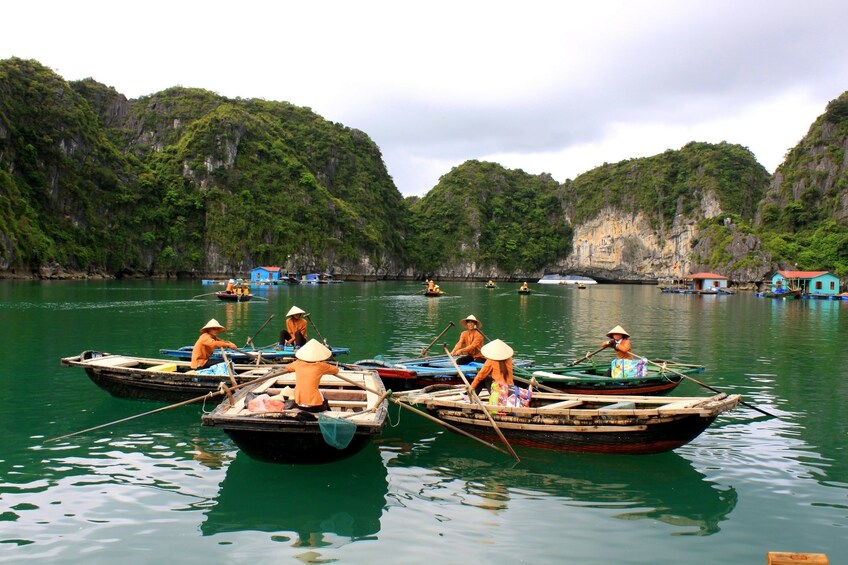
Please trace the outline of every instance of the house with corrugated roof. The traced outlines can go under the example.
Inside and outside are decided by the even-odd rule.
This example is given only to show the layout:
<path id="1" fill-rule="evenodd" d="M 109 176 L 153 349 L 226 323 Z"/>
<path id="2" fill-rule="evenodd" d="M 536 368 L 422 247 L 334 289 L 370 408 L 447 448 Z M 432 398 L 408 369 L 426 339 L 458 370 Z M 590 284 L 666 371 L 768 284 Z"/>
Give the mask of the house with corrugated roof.
<path id="1" fill-rule="evenodd" d="M 705 272 L 701 272 L 688 275 L 689 276 L 683 278 L 688 281 L 692 281 L 692 289 L 700 291 L 717 291 L 720 289 L 728 287 L 728 278 L 720 274 Z"/>
<path id="2" fill-rule="evenodd" d="M 260 266 L 251 270 L 251 280 L 255 282 L 263 282 L 280 281 L 281 267 L 267 266 Z"/>
<path id="3" fill-rule="evenodd" d="M 782 292 L 799 289 L 801 290 L 803 295 L 814 295 L 831 296 L 839 294 L 839 278 L 827 271 L 778 271 L 772 276 L 771 288 L 772 292 Z"/>

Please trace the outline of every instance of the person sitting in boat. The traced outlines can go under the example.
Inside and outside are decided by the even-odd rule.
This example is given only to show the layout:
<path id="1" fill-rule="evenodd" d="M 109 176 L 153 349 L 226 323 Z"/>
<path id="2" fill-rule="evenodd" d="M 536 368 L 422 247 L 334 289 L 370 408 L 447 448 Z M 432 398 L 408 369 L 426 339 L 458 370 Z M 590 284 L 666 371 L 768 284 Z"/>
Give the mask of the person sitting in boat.
<path id="1" fill-rule="evenodd" d="M 619 325 L 617 325 L 606 334 L 610 339 L 601 343 L 602 348 L 612 347 L 616 352 L 616 359 L 613 360 L 606 374 L 614 378 L 642 376 L 638 373 L 644 373 L 644 362 L 638 359 L 634 359 L 631 351 L 630 334 Z M 642 367 L 639 366 L 641 361 Z"/>
<path id="2" fill-rule="evenodd" d="M 303 317 L 308 314 L 297 306 L 293 306 L 286 315 L 286 328 L 280 332 L 279 343 L 279 347 L 283 347 L 289 345 L 293 345 L 296 351 L 307 342 L 307 320 Z"/>
<path id="3" fill-rule="evenodd" d="M 510 388 L 514 385 L 513 372 L 513 363 L 512 358 L 514 353 L 513 349 L 500 339 L 495 339 L 481 348 L 481 354 L 485 357 L 486 361 L 471 383 L 471 387 L 477 394 L 485 388 L 490 388 L 492 395 L 497 396 L 500 390 Z"/>
<path id="4" fill-rule="evenodd" d="M 473 361 L 485 361 L 480 350 L 483 344 L 483 334 L 477 329 L 482 327 L 482 323 L 473 315 L 470 315 L 459 323 L 466 329 L 461 334 L 459 339 L 451 352 L 451 355 L 459 355 L 456 361 L 459 365 L 469 363 Z"/>
<path id="5" fill-rule="evenodd" d="M 234 294 L 235 279 L 230 278 L 228 282 L 226 287 L 225 292 L 229 294 Z"/>
<path id="6" fill-rule="evenodd" d="M 210 358 L 216 348 L 238 349 L 236 345 L 229 341 L 219 339 L 218 335 L 226 331 L 226 329 L 214 319 L 210 319 L 204 327 L 200 329 L 200 334 L 192 350 L 191 365 L 191 369 L 201 369 L 206 368 L 218 362 L 210 362 Z"/>
<path id="7" fill-rule="evenodd" d="M 495 286 L 495 282 L 491 279 L 490 278 L 486 284 L 487 287 L 493 287 Z"/>
<path id="8" fill-rule="evenodd" d="M 437 291 L 438 288 L 434 280 L 430 279 L 426 279 L 427 287 L 427 291 L 429 292 L 433 292 Z"/>
<path id="9" fill-rule="evenodd" d="M 519 290 L 522 291 L 528 291 L 529 289 L 528 283 L 525 280 L 521 286 Z"/>
<path id="10" fill-rule="evenodd" d="M 308 412 L 322 412 L 330 409 L 328 402 L 320 392 L 319 387 L 321 377 L 326 374 L 334 375 L 339 373 L 339 367 L 325 362 L 332 356 L 331 350 L 316 340 L 312 338 L 294 354 L 297 360 L 284 366 L 285 372 L 294 372 L 296 383 L 294 391 L 294 403 L 298 409 Z"/>

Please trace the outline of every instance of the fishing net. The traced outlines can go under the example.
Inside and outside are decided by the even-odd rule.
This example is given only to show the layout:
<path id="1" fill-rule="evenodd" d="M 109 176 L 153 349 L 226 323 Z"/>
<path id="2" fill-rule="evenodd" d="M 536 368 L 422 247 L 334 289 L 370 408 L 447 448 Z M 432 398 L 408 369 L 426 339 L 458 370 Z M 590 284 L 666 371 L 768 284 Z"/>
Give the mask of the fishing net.
<path id="1" fill-rule="evenodd" d="M 324 441 L 329 445 L 337 449 L 343 449 L 347 447 L 352 440 L 356 432 L 357 427 L 355 423 L 345 419 L 332 417 L 322 412 L 317 415 L 318 422 Z"/>

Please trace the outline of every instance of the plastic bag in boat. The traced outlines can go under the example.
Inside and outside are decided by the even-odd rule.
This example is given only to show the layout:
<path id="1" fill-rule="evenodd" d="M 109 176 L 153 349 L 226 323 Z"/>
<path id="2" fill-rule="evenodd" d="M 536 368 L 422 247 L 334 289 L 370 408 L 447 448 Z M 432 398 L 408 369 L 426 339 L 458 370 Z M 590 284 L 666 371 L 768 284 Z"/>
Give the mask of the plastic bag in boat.
<path id="1" fill-rule="evenodd" d="M 197 374 L 207 375 L 224 376 L 228 375 L 227 363 L 222 362 L 203 369 L 198 369 L 194 372 Z"/>
<path id="2" fill-rule="evenodd" d="M 645 359 L 614 359 L 611 363 L 611 378 L 628 378 L 645 377 L 647 374 L 647 367 Z"/>

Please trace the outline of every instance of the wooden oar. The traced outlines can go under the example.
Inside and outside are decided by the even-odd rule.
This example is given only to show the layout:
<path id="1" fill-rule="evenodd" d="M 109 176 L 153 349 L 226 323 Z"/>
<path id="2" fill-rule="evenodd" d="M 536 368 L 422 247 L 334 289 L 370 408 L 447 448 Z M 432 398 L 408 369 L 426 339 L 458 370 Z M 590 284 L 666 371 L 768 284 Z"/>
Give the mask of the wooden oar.
<path id="1" fill-rule="evenodd" d="M 249 346 L 254 349 L 253 341 L 258 334 L 262 331 L 275 316 L 273 313 L 268 318 L 256 332 L 251 336 L 247 337 L 245 347 Z"/>
<path id="2" fill-rule="evenodd" d="M 640 356 L 629 350 L 628 354 L 635 358 L 645 359 L 649 363 L 674 374 L 687 379 L 700 386 L 716 393 L 725 393 L 722 391 L 706 384 L 685 374 Z M 774 419 L 779 417 L 769 412 L 755 406 L 740 399 L 739 403 Z"/>
<path id="3" fill-rule="evenodd" d="M 326 340 L 318 329 L 316 325 L 312 320 L 310 316 L 306 316 L 308 322 L 310 323 L 318 336 L 322 341 L 325 346 L 329 346 L 327 344 L 327 340 Z"/>
<path id="4" fill-rule="evenodd" d="M 535 380 L 527 379 L 513 374 L 513 379 L 520 382 L 537 388 L 549 392 L 558 393 L 562 393 L 563 391 L 547 385 L 542 384 Z"/>
<path id="5" fill-rule="evenodd" d="M 601 347 L 601 348 L 591 353 L 588 353 L 583 357 L 566 365 L 566 367 L 570 367 L 588 359 L 598 353 L 604 350 L 607 347 Z"/>
<path id="6" fill-rule="evenodd" d="M 195 296 L 191 299 L 196 299 L 196 298 L 208 296 L 217 294 L 217 292 L 212 292 L 214 293 L 208 293 Z"/>
<path id="7" fill-rule="evenodd" d="M 441 425 L 452 431 L 470 438 L 502 453 L 508 454 L 506 451 L 495 445 L 488 442 L 431 415 L 415 408 L 390 396 L 389 395 L 388 400 L 423 417 Z M 348 378 L 341 374 L 334 375 L 351 384 L 374 394 L 381 394 L 376 390 L 371 388 L 363 384 Z"/>
<path id="8" fill-rule="evenodd" d="M 520 462 L 520 459 L 515 452 L 503 434 L 487 408 L 480 399 L 472 388 L 469 382 L 451 354 L 446 345 L 443 345 L 443 349 L 454 366 L 467 388 L 468 395 L 473 398 L 487 417 L 500 438 L 506 446 L 510 453 L 516 460 Z"/>
<path id="9" fill-rule="evenodd" d="M 160 408 L 103 424 L 61 436 L 45 440 L 45 443 L 56 441 L 124 422 L 160 412 L 198 402 L 212 397 L 219 396 L 250 385 L 255 384 L 284 373 L 284 370 L 275 370 L 261 377 L 229 388 L 225 390 L 219 390 L 215 392 L 210 392 L 205 395 Z"/>
<path id="10" fill-rule="evenodd" d="M 434 339 L 431 343 L 421 350 L 420 354 L 421 358 L 425 358 L 427 356 L 427 352 L 446 332 L 455 325 L 452 320 L 447 327 Z"/>

